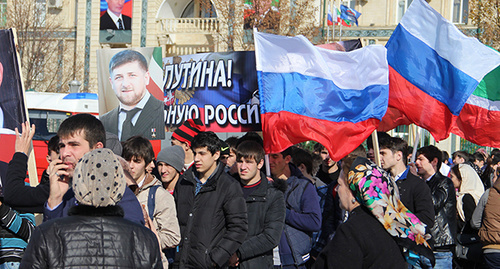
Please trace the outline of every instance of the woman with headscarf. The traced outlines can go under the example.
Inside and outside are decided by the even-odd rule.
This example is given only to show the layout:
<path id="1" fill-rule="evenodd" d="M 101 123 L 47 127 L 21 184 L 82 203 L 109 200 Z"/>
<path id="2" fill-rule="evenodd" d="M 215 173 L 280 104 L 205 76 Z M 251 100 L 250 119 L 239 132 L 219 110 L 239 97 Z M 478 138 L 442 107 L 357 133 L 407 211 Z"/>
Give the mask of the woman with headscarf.
<path id="1" fill-rule="evenodd" d="M 427 257 L 434 265 L 434 257 L 431 249 L 426 240 L 429 236 L 425 234 L 425 225 L 400 202 L 397 186 L 386 172 L 364 157 L 362 150 L 358 148 L 342 160 L 342 169 L 338 181 L 338 193 L 342 208 L 349 212 L 349 216 L 345 223 L 340 225 L 334 237 L 320 254 L 314 268 L 408 268 L 407 262 L 412 263 L 422 255 Z"/>
<path id="2" fill-rule="evenodd" d="M 470 222 L 475 208 L 484 191 L 484 187 L 480 178 L 473 168 L 466 164 L 458 164 L 451 168 L 450 176 L 456 189 L 457 201 L 458 225 L 458 232 L 466 225 L 466 230 L 470 230 Z"/>

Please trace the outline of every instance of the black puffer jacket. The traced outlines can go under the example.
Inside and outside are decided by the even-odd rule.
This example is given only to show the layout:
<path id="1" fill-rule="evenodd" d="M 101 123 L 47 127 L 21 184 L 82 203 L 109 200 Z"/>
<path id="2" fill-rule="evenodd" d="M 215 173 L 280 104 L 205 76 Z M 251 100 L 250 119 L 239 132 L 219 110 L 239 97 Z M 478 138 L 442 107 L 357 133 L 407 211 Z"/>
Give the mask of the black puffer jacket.
<path id="1" fill-rule="evenodd" d="M 457 214 L 456 209 L 456 197 L 455 190 L 452 180 L 437 172 L 427 183 L 431 190 L 432 198 L 434 207 L 435 217 L 434 226 L 430 229 L 432 237 L 430 241 L 429 241 L 435 250 L 440 250 L 438 249 L 446 250 L 450 249 L 454 245 L 457 231 L 457 222 L 456 218 Z"/>
<path id="2" fill-rule="evenodd" d="M 276 180 L 268 183 L 264 173 L 260 172 L 262 181 L 251 194 L 247 197 L 246 201 L 248 213 L 248 234 L 246 239 L 238 250 L 238 256 L 240 260 L 239 269 L 268 268 L 273 268 L 273 248 L 279 244 L 280 238 L 284 227 L 285 213 L 284 191 L 286 190 L 286 181 L 282 180 Z"/>
<path id="3" fill-rule="evenodd" d="M 219 163 L 216 170 L 201 188 L 199 192 L 195 197 L 196 181 L 192 167 L 186 171 L 178 182 L 174 192 L 181 234 L 180 249 L 175 258 L 174 268 L 210 268 L 225 267 L 231 255 L 234 254 L 246 237 L 247 233 L 247 211 L 245 202 L 239 182 L 224 172 L 224 165 Z"/>
<path id="4" fill-rule="evenodd" d="M 123 218 L 123 210 L 118 206 L 99 208 L 79 205 L 70 209 L 71 216 L 52 220 L 44 223 L 37 228 L 32 236 L 22 260 L 20 268 L 157 268 L 163 268 L 158 242 L 155 235 L 145 227 L 127 220 Z"/>

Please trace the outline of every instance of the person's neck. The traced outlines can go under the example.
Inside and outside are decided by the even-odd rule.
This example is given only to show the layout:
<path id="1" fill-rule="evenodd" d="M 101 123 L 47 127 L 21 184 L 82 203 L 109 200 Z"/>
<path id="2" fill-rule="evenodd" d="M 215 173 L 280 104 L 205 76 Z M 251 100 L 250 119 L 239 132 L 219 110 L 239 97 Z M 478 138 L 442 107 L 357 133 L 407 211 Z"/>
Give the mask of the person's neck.
<path id="1" fill-rule="evenodd" d="M 177 174 L 170 182 L 164 183 L 163 184 L 164 188 L 169 191 L 173 191 L 179 178 L 179 173 L 177 173 Z"/>
<path id="2" fill-rule="evenodd" d="M 430 171 L 432 172 L 424 172 L 426 173 L 422 175 L 422 177 L 424 180 L 428 180 L 429 179 L 434 175 L 437 173 L 434 171 Z"/>
<path id="3" fill-rule="evenodd" d="M 208 170 L 203 173 L 199 173 L 200 178 L 199 179 L 203 184 L 206 183 L 206 182 L 210 176 L 214 173 L 217 167 L 217 162 L 214 162 L 214 163 Z"/>
<path id="4" fill-rule="evenodd" d="M 184 162 L 185 164 L 189 164 L 193 162 L 194 158 L 194 156 L 191 150 L 190 150 L 186 152 L 185 153 L 185 158 Z"/>
<path id="5" fill-rule="evenodd" d="M 337 171 L 338 170 L 338 166 L 336 162 L 333 166 L 327 168 L 329 169 L 326 171 L 328 174 L 331 174 Z"/>
<path id="6" fill-rule="evenodd" d="M 349 208 L 346 210 L 350 213 L 351 212 L 356 208 L 360 206 L 359 201 L 358 203 L 357 201 L 349 205 Z"/>
<path id="7" fill-rule="evenodd" d="M 406 170 L 406 167 L 403 162 L 399 162 L 393 166 L 390 170 L 391 175 L 394 177 L 402 173 Z"/>
<path id="8" fill-rule="evenodd" d="M 316 181 L 314 178 L 311 174 L 305 173 L 303 172 L 304 177 L 305 177 L 310 180 L 314 185 Z"/>
<path id="9" fill-rule="evenodd" d="M 245 180 L 240 178 L 240 180 L 241 184 L 247 186 L 255 184 L 261 180 L 261 176 L 259 171 L 253 178 L 247 181 Z"/>
<path id="10" fill-rule="evenodd" d="M 280 174 L 276 176 L 278 179 L 287 180 L 291 175 L 291 173 L 289 165 L 287 164 L 283 170 Z"/>

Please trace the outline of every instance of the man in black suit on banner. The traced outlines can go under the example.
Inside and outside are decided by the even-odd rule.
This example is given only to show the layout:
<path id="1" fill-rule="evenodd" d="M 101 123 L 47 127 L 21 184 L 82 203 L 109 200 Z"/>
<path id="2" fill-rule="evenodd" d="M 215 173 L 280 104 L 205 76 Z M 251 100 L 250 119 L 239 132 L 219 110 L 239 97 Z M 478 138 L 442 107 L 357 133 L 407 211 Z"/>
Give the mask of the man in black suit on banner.
<path id="1" fill-rule="evenodd" d="M 100 17 L 100 30 L 105 30 L 109 29 L 116 30 L 131 30 L 131 17 L 122 14 L 123 9 L 125 0 L 106 0 L 108 7 L 107 11 Z"/>
<path id="2" fill-rule="evenodd" d="M 150 79 L 146 58 L 140 53 L 133 50 L 124 50 L 114 55 L 109 64 L 110 79 L 111 85 L 116 95 L 120 102 L 119 106 L 100 117 L 106 131 L 117 134 L 121 141 L 125 141 L 132 136 L 137 135 L 141 135 L 149 139 L 165 139 L 164 106 L 163 102 L 157 99 L 149 93 L 146 87 L 149 83 Z"/>

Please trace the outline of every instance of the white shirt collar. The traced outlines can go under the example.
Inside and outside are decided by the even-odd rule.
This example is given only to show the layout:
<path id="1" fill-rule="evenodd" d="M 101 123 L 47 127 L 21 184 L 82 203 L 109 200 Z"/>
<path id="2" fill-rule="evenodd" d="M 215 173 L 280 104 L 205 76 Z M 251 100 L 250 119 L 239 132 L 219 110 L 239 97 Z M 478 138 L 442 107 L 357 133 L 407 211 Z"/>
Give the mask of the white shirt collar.
<path id="1" fill-rule="evenodd" d="M 121 19 L 123 26 L 124 26 L 123 18 L 122 18 L 122 14 L 119 15 L 121 16 L 117 16 L 112 12 L 108 9 L 107 12 L 110 17 L 113 21 L 117 27 L 118 28 L 119 28 L 118 23 L 118 19 Z"/>
<path id="2" fill-rule="evenodd" d="M 437 173 L 432 174 L 428 179 L 427 177 L 426 181 L 428 181 Z"/>

